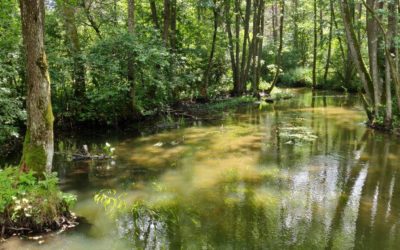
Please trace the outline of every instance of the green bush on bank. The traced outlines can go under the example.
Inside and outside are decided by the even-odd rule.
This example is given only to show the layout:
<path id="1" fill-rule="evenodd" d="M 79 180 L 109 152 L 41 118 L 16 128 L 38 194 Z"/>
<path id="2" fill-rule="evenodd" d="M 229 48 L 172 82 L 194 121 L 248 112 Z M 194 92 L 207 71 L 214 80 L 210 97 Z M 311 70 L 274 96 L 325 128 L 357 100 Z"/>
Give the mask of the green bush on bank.
<path id="1" fill-rule="evenodd" d="M 16 233 L 28 233 L 32 232 L 37 233 L 59 228 L 73 217 L 70 211 L 76 200 L 75 195 L 65 193 L 61 192 L 58 186 L 58 179 L 55 173 L 49 174 L 45 174 L 44 178 L 40 179 L 31 171 L 24 173 L 19 168 L 13 167 L 7 167 L 0 171 L 0 236 L 7 236 Z"/>

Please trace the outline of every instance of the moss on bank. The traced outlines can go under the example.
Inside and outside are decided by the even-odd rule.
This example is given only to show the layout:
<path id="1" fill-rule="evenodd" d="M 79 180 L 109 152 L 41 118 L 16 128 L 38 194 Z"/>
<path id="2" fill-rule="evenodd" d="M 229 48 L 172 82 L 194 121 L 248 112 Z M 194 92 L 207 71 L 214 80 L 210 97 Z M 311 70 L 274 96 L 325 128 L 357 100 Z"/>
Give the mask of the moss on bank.
<path id="1" fill-rule="evenodd" d="M 76 196 L 61 192 L 58 186 L 58 179 L 55 174 L 46 174 L 44 179 L 41 180 L 36 177 L 34 172 L 23 173 L 18 168 L 12 167 L 8 167 L 0 171 L 0 238 L 6 238 L 12 235 L 24 235 L 48 232 L 54 230 L 69 226 L 74 223 L 74 217 L 70 210 L 76 200 Z"/>

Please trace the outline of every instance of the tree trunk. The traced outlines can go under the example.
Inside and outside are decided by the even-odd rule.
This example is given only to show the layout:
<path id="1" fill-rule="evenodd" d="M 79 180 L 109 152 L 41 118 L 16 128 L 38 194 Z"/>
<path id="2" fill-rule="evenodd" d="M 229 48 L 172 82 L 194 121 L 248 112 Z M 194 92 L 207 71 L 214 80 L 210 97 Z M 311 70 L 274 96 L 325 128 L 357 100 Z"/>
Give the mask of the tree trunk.
<path id="1" fill-rule="evenodd" d="M 177 0 L 172 0 L 171 5 L 171 13 L 170 11 L 171 17 L 171 29 L 170 38 L 171 48 L 173 52 L 176 52 L 177 47 L 177 36 L 176 38 L 177 32 L 176 30 L 177 26 Z"/>
<path id="2" fill-rule="evenodd" d="M 325 67 L 324 78 L 324 83 L 326 83 L 330 64 L 331 56 L 332 44 L 333 26 L 333 10 L 334 6 L 333 4 L 333 0 L 330 0 L 330 14 L 331 12 L 330 18 L 328 44 L 328 51 L 326 63 Z"/>
<path id="3" fill-rule="evenodd" d="M 251 65 L 252 71 L 252 92 L 254 96 L 257 92 L 258 90 L 257 77 L 257 58 L 259 54 L 259 52 L 258 54 L 260 38 L 259 40 L 260 33 L 260 29 L 261 17 L 262 9 L 261 0 L 255 0 L 253 6 L 254 11 L 253 16 L 253 34 L 251 44 L 251 55 L 252 67 Z M 250 60 L 250 55 L 249 58 Z"/>
<path id="4" fill-rule="evenodd" d="M 372 95 L 373 91 L 372 79 L 367 69 L 361 54 L 361 52 L 354 29 L 349 9 L 349 5 L 347 0 L 340 0 L 342 17 L 346 34 L 348 46 L 349 46 L 351 55 L 352 55 L 352 60 L 356 66 L 360 79 L 363 84 L 364 88 L 366 94 L 363 99 L 364 101 L 364 106 L 366 110 L 369 119 L 372 121 L 373 117 L 369 109 L 372 106 L 374 106 L 374 100 Z"/>
<path id="5" fill-rule="evenodd" d="M 238 92 L 239 95 L 242 95 L 244 93 L 246 86 L 245 80 L 247 56 L 248 49 L 249 31 L 249 27 L 251 11 L 251 0 L 246 0 L 246 5 L 244 23 L 244 33 L 242 49 L 242 53 L 240 77 L 240 82 Z"/>
<path id="6" fill-rule="evenodd" d="M 278 40 L 278 28 L 277 30 L 278 24 L 278 9 L 276 0 L 273 0 L 272 11 L 272 31 L 274 46 L 276 47 Z"/>
<path id="7" fill-rule="evenodd" d="M 54 121 L 51 102 L 50 85 L 50 80 L 46 55 L 44 45 L 44 0 L 21 0 L 20 4 L 22 27 L 22 33 L 24 45 L 26 52 L 26 79 L 28 92 L 26 101 L 28 118 L 27 119 L 27 129 L 23 149 L 23 153 L 21 161 L 21 167 L 22 171 L 33 170 L 40 176 L 45 172 L 51 172 L 54 149 L 53 134 L 53 121 Z"/>
<path id="8" fill-rule="evenodd" d="M 396 47 L 394 41 L 393 37 L 396 37 L 397 33 L 397 23 L 398 19 L 397 16 L 398 0 L 388 3 L 388 25 L 387 40 L 389 48 L 391 54 L 390 56 L 394 55 L 395 59 L 398 55 L 398 52 Z M 393 114 L 392 107 L 392 99 L 391 82 L 392 80 L 389 60 L 386 57 L 385 62 L 385 78 L 386 104 L 386 108 L 385 125 L 388 129 L 392 127 L 392 112 Z M 398 74 L 398 68 L 396 65 L 396 74 Z"/>
<path id="9" fill-rule="evenodd" d="M 299 42 L 298 22 L 299 18 L 298 9 L 298 1 L 300 0 L 292 0 L 293 2 L 293 9 L 294 12 L 293 17 L 293 23 L 294 27 L 293 32 L 293 46 L 295 51 L 297 52 L 299 48 Z"/>
<path id="10" fill-rule="evenodd" d="M 236 95 L 240 95 L 241 90 L 240 73 L 241 72 L 240 65 L 240 10 L 241 0 L 235 0 L 235 52 L 236 50 L 235 57 L 236 73 L 234 83 L 234 87 L 233 94 Z"/>
<path id="11" fill-rule="evenodd" d="M 233 77 L 234 93 L 235 93 L 236 86 L 238 85 L 237 80 L 238 70 L 236 65 L 235 48 L 233 40 L 232 27 L 231 28 L 230 5 L 230 0 L 225 0 L 225 19 L 226 27 L 228 35 L 229 50 L 231 65 Z"/>
<path id="12" fill-rule="evenodd" d="M 312 74 L 312 88 L 315 89 L 316 89 L 316 73 L 317 55 L 317 41 L 318 37 L 317 28 L 317 0 L 314 0 L 313 8 L 314 14 L 314 34 L 313 51 L 313 55 Z"/>
<path id="13" fill-rule="evenodd" d="M 132 105 L 132 110 L 136 116 L 137 109 L 136 104 L 136 91 L 135 80 L 134 57 L 133 53 L 129 52 L 128 61 L 128 73 L 127 77 L 130 87 L 130 93 Z M 136 35 L 135 34 L 135 0 L 128 0 L 128 33 L 132 36 Z"/>
<path id="14" fill-rule="evenodd" d="M 81 3 L 81 5 L 84 11 L 85 15 L 88 20 L 90 25 L 94 30 L 99 39 L 102 39 L 102 36 L 100 31 L 100 27 L 96 21 L 95 20 L 90 11 L 91 6 L 91 2 L 88 4 L 86 0 L 83 0 Z"/>
<path id="15" fill-rule="evenodd" d="M 76 9 L 68 3 L 65 2 L 61 3 L 62 10 L 64 17 L 64 27 L 65 25 L 67 39 L 69 43 L 69 50 L 73 59 L 74 65 L 73 77 L 74 85 L 74 93 L 77 98 L 83 98 L 85 95 L 85 65 L 82 56 L 81 48 L 77 29 L 75 19 L 75 13 Z"/>
<path id="16" fill-rule="evenodd" d="M 164 0 L 164 9 L 163 18 L 164 20 L 162 37 L 164 41 L 164 44 L 167 48 L 169 45 L 169 32 L 171 24 L 171 5 L 170 0 Z"/>
<path id="17" fill-rule="evenodd" d="M 208 98 L 207 89 L 208 89 L 210 74 L 212 67 L 216 44 L 218 27 L 218 22 L 219 10 L 217 6 L 216 0 L 213 0 L 213 4 L 214 24 L 214 28 L 212 40 L 212 45 L 210 53 L 208 60 L 207 67 L 204 73 L 203 78 L 203 85 L 201 91 L 201 97 L 205 100 L 209 99 Z"/>
<path id="18" fill-rule="evenodd" d="M 379 78 L 378 57 L 378 29 L 376 21 L 371 15 L 371 14 L 367 9 L 367 35 L 369 62 L 371 78 L 372 78 L 374 98 L 374 106 L 375 116 L 378 116 L 379 108 L 381 101 L 381 86 Z M 377 6 L 375 0 L 367 0 L 367 4 L 374 10 L 375 10 Z"/>
<path id="19" fill-rule="evenodd" d="M 151 14 L 154 26 L 156 29 L 160 30 L 160 26 L 157 12 L 157 8 L 156 5 L 155 0 L 150 0 L 150 2 Z"/>
<path id="20" fill-rule="evenodd" d="M 281 62 L 281 57 L 283 46 L 283 29 L 284 25 L 285 5 L 285 1 L 283 0 L 281 0 L 281 8 L 280 17 L 279 36 L 279 45 L 278 52 L 276 56 L 276 72 L 273 81 L 271 85 L 266 91 L 267 94 L 270 94 L 275 86 L 278 80 L 280 72 Z"/>
<path id="21" fill-rule="evenodd" d="M 261 73 L 261 59 L 263 47 L 264 30 L 264 26 L 265 8 L 265 4 L 264 0 L 260 0 L 261 13 L 260 28 L 260 36 L 258 44 L 257 57 L 257 67 L 256 72 L 257 70 L 256 79 L 256 85 L 254 90 L 253 88 L 253 93 L 259 90 L 260 77 Z"/>

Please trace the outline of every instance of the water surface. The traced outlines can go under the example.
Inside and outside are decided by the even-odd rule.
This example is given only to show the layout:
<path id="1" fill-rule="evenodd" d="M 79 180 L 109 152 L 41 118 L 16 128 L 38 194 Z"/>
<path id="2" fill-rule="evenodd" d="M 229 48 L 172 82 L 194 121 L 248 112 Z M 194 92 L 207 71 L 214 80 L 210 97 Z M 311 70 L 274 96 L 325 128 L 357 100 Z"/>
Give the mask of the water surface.
<path id="1" fill-rule="evenodd" d="M 6 249 L 226 249 L 397 249 L 400 244 L 400 141 L 393 136 L 368 130 L 363 123 L 365 117 L 356 97 L 323 92 L 314 94 L 306 91 L 298 91 L 295 98 L 270 105 L 263 110 L 251 106 L 223 112 L 221 119 L 199 122 L 190 122 L 178 128 L 139 135 L 109 136 L 77 140 L 78 145 L 109 141 L 116 149 L 116 159 L 107 161 L 69 163 L 60 159 L 56 161 L 63 189 L 78 194 L 79 201 L 75 210 L 78 215 L 85 217 L 87 221 L 74 230 L 64 233 L 45 237 L 42 245 L 35 241 L 12 239 L 0 246 Z M 99 205 L 93 201 L 94 194 L 105 189 L 115 189 L 129 205 L 138 204 L 134 212 L 128 212 L 112 217 Z M 65 138 L 66 142 L 77 139 Z"/>

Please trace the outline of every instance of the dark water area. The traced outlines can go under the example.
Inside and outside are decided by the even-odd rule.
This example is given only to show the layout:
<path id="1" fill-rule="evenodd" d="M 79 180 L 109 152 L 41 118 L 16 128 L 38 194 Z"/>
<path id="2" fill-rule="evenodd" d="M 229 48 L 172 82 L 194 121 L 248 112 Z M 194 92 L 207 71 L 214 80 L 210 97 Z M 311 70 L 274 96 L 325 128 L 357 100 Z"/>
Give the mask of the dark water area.
<path id="1" fill-rule="evenodd" d="M 12 238 L 0 245 L 0 249 L 400 249 L 400 140 L 394 136 L 370 130 L 364 124 L 365 116 L 357 96 L 325 92 L 312 93 L 304 90 L 297 90 L 295 98 L 271 104 L 261 110 L 256 106 L 249 106 L 223 112 L 221 119 L 202 122 L 189 122 L 176 128 L 155 130 L 149 129 L 123 133 L 69 137 L 62 138 L 63 144 L 79 148 L 84 144 L 100 147 L 107 141 L 115 148 L 115 159 L 101 161 L 69 162 L 57 155 L 55 166 L 60 178 L 63 190 L 78 194 L 78 202 L 75 212 L 87 220 L 72 231 L 45 236 L 43 245 L 35 241 Z M 93 200 L 95 193 L 106 189 L 113 189 L 122 194 L 127 205 L 142 204 L 133 211 L 114 215 Z"/>

